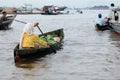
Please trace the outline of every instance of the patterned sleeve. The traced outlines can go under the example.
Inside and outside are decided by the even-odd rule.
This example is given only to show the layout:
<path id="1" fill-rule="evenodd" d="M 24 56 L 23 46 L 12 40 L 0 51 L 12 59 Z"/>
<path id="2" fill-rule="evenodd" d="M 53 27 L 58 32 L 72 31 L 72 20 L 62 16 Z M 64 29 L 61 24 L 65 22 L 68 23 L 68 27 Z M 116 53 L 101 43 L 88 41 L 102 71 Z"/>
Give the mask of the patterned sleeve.
<path id="1" fill-rule="evenodd" d="M 47 46 L 47 42 L 46 42 L 42 40 L 36 35 L 34 35 L 34 41 L 39 44 L 43 46 Z"/>

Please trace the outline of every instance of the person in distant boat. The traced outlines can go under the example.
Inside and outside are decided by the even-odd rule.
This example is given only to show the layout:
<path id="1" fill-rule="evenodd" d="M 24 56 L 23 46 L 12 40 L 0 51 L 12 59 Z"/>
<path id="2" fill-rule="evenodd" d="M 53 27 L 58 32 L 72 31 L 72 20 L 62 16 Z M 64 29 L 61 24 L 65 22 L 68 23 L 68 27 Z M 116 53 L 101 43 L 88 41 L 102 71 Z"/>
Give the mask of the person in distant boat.
<path id="1" fill-rule="evenodd" d="M 96 24 L 100 24 L 98 25 L 103 26 L 105 25 L 105 19 L 102 18 L 102 14 L 98 14 L 98 19 L 96 20 Z"/>
<path id="2" fill-rule="evenodd" d="M 52 13 L 56 13 L 56 11 L 55 7 L 52 7 Z"/>
<path id="3" fill-rule="evenodd" d="M 97 29 L 102 31 L 107 30 L 112 30 L 113 29 L 110 24 L 109 21 L 111 19 L 106 18 L 108 17 L 102 18 L 102 14 L 98 14 L 98 19 L 96 21 L 96 25 Z"/>
<path id="4" fill-rule="evenodd" d="M 102 14 L 98 14 L 98 19 L 96 21 L 96 25 L 99 30 L 103 30 L 103 26 L 105 26 L 105 19 L 102 18 Z"/>
<path id="5" fill-rule="evenodd" d="M 0 18 L 0 22 L 2 22 L 7 20 L 7 16 L 6 18 L 7 13 L 4 11 L 1 13 L 3 14 Z"/>
<path id="6" fill-rule="evenodd" d="M 37 48 L 38 48 L 38 44 L 41 46 L 47 47 L 46 46 L 50 45 L 50 43 L 45 41 L 41 40 L 37 35 L 33 34 L 34 30 L 34 27 L 38 26 L 40 24 L 37 22 L 33 23 L 35 24 L 29 23 L 27 23 L 24 28 L 23 31 L 22 35 L 21 35 L 19 48 L 22 49 L 23 48 L 24 49 Z M 37 47 L 36 45 L 37 43 Z"/>
<path id="7" fill-rule="evenodd" d="M 119 15 L 117 11 L 114 11 L 114 17 L 115 21 L 118 21 L 119 19 Z"/>
<path id="8" fill-rule="evenodd" d="M 76 13 L 80 13 L 79 14 L 83 12 L 79 10 L 77 10 Z"/>
<path id="9" fill-rule="evenodd" d="M 48 8 L 48 14 L 52 14 L 53 13 L 51 8 Z"/>

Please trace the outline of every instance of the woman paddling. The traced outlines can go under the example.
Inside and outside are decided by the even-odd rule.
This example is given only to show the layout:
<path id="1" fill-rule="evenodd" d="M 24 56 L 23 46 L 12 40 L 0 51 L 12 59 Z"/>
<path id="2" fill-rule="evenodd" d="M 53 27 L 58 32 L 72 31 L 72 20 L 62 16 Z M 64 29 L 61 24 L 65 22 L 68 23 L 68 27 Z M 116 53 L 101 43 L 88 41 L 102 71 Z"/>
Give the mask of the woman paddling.
<path id="1" fill-rule="evenodd" d="M 36 46 L 38 49 L 38 44 L 42 46 L 47 46 L 51 44 L 48 42 L 46 42 L 40 39 L 37 35 L 33 34 L 34 30 L 34 27 L 38 26 L 40 24 L 37 22 L 33 23 L 35 24 L 29 23 L 27 23 L 24 28 L 23 31 L 22 35 L 21 35 L 19 48 L 23 49 L 21 48 L 25 49 L 36 48 Z M 37 46 L 35 45 L 37 44 Z"/>

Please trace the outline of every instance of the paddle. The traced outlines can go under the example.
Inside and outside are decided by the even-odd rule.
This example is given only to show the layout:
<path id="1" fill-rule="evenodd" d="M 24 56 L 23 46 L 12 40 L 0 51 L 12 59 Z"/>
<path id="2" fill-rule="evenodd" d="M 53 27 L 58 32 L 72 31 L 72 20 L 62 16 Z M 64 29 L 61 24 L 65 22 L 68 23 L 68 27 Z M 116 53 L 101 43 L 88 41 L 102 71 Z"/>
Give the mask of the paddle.
<path id="1" fill-rule="evenodd" d="M 41 30 L 39 26 L 37 26 L 37 27 L 46 40 L 48 43 L 48 41 L 42 30 Z M 50 45 L 49 45 L 53 52 L 56 53 L 56 50 Z M 26 24 L 26 22 L 18 20 L 14 20 L 21 23 Z"/>
<path id="2" fill-rule="evenodd" d="M 26 22 L 18 20 L 15 19 L 15 21 L 25 24 L 26 24 Z"/>
<path id="3" fill-rule="evenodd" d="M 41 33 L 44 37 L 47 42 L 49 42 L 46 37 L 38 25 L 37 27 Z M 56 53 L 56 50 L 50 45 L 49 45 L 53 52 Z"/>

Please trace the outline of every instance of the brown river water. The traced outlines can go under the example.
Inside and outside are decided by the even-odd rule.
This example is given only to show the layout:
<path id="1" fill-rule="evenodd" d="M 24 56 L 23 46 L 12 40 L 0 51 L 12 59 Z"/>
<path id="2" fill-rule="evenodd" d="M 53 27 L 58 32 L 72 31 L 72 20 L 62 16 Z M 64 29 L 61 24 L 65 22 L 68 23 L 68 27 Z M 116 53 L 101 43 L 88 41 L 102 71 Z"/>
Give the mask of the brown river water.
<path id="1" fill-rule="evenodd" d="M 107 16 L 110 12 L 106 10 L 96 10 L 98 11 L 92 10 L 83 10 L 83 14 L 79 14 L 59 15 L 39 15 L 41 14 L 33 15 L 17 15 L 16 19 L 19 20 L 27 22 L 31 22 L 38 21 L 40 24 L 41 29 L 45 32 L 51 31 L 56 29 L 63 28 L 64 30 L 65 37 L 63 41 L 64 41 L 63 49 L 62 49 L 55 54 L 47 55 L 47 56 L 37 60 L 33 62 L 16 65 L 15 65 L 13 57 L 14 46 L 15 47 L 19 41 L 24 25 L 25 24 L 14 21 L 11 26 L 12 28 L 11 30 L 1 31 L 0 32 L 0 80 L 120 80 L 120 36 L 117 35 L 110 31 L 106 31 L 102 32 L 100 31 L 96 31 L 94 26 L 94 22 L 97 17 L 98 12 L 103 14 L 103 16 Z M 39 34 L 40 33 L 38 29 L 36 28 L 34 33 Z"/>

